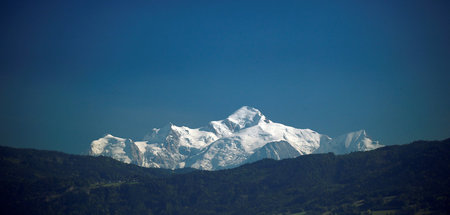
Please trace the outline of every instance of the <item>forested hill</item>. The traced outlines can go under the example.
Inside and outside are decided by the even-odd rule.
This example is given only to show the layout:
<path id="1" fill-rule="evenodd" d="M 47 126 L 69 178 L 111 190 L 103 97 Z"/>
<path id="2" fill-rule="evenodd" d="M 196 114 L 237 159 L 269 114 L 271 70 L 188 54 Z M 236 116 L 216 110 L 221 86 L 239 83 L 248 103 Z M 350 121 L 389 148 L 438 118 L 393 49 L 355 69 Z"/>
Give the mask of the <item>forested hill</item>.
<path id="1" fill-rule="evenodd" d="M 418 141 L 407 145 L 389 146 L 367 152 L 358 152 L 345 155 L 321 154 L 301 156 L 297 158 L 278 161 L 264 160 L 232 169 L 219 171 L 177 170 L 150 169 L 122 163 L 109 158 L 72 155 L 56 152 L 0 147 L 0 214 L 321 214 L 329 212 L 336 214 L 408 214 L 421 213 L 450 214 L 450 139 L 442 141 Z"/>

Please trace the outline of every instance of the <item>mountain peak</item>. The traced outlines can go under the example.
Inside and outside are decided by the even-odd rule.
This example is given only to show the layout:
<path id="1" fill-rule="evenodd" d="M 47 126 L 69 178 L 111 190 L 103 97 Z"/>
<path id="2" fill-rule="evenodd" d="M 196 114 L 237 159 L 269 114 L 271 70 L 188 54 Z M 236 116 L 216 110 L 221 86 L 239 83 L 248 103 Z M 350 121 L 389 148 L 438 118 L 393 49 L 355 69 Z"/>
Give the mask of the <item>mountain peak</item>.
<path id="1" fill-rule="evenodd" d="M 333 152 L 337 154 L 348 153 L 354 151 L 365 151 L 374 149 L 383 146 L 369 138 L 364 130 L 355 131 L 336 138 L 332 138 L 309 129 L 300 129 L 269 121 L 256 107 L 243 106 L 223 120 L 212 121 L 206 126 L 198 128 L 191 128 L 184 126 L 179 126 L 169 123 L 161 128 L 156 128 L 141 141 L 137 141 L 116 137 L 109 134 L 102 138 L 92 141 L 90 155 L 102 155 L 126 162 L 148 167 L 171 168 L 169 169 L 188 167 L 211 170 L 235 167 L 244 163 L 266 158 L 280 159 L 314 153 L 322 153 Z"/>
<path id="2" fill-rule="evenodd" d="M 237 110 L 227 118 L 241 118 L 249 116 L 262 115 L 262 113 L 257 109 L 253 107 L 247 106 L 243 106 Z"/>
<path id="3" fill-rule="evenodd" d="M 329 142 L 325 142 L 313 153 L 322 153 L 333 152 L 337 154 L 343 154 L 352 152 L 357 151 L 366 151 L 371 150 L 382 147 L 384 145 L 379 144 L 378 141 L 374 141 L 369 138 L 365 130 L 359 130 L 352 132 L 348 133 L 335 138 Z"/>
<path id="4" fill-rule="evenodd" d="M 363 129 L 353 132 L 350 132 L 356 134 L 360 136 L 360 135 L 367 136 L 367 134 L 365 130 Z"/>
<path id="5" fill-rule="evenodd" d="M 252 107 L 247 106 L 243 106 L 226 118 L 230 121 L 237 124 L 241 129 L 250 126 L 252 126 L 259 123 L 259 121 L 264 120 L 266 119 L 264 115 L 257 109 Z"/>

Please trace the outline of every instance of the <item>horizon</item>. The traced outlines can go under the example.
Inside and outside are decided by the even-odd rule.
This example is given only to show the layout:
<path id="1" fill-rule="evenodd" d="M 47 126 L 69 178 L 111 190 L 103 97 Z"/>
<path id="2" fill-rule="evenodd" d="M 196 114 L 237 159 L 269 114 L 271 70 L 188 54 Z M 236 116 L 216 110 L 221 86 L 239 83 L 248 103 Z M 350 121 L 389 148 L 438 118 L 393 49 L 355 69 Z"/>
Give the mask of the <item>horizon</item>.
<path id="1" fill-rule="evenodd" d="M 331 137 L 363 129 L 373 139 L 384 145 L 404 144 L 419 140 L 443 140 L 450 137 L 450 20 L 448 1 L 371 2 L 349 1 L 338 2 L 320 1 L 308 2 L 286 1 L 273 2 L 268 1 L 218 2 L 202 1 L 182 2 L 139 1 L 128 3 L 117 1 L 88 2 L 32 1 L 19 2 L 7 0 L 1 9 L 0 22 L 3 32 L 0 36 L 0 134 L 3 138 L 1 145 L 14 147 L 53 150 L 74 154 L 85 152 L 93 141 L 108 133 L 121 137 L 141 139 L 155 128 L 159 128 L 171 122 L 177 125 L 197 128 L 215 120 L 224 119 L 242 106 L 250 106 L 259 110 L 272 121 L 297 128 L 308 128 Z"/>

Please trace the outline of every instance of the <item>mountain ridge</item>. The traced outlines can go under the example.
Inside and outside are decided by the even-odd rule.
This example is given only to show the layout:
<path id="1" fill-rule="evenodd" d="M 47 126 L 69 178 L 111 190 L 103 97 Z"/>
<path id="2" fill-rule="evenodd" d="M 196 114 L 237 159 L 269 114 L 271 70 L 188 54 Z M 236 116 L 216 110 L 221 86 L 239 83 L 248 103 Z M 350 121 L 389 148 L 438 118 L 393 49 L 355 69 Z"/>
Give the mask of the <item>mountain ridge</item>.
<path id="1" fill-rule="evenodd" d="M 249 106 L 243 106 L 224 119 L 210 122 L 205 126 L 197 128 L 191 128 L 184 126 L 177 126 L 171 123 L 161 128 L 155 128 L 141 141 L 134 141 L 130 139 L 115 137 L 109 134 L 92 142 L 89 154 L 95 156 L 101 155 L 108 156 L 126 163 L 131 163 L 141 166 L 173 169 L 187 167 L 209 170 L 214 170 L 230 168 L 265 158 L 275 158 L 280 159 L 307 154 L 333 152 L 337 154 L 343 154 L 355 151 L 363 151 L 375 149 L 384 146 L 370 139 L 364 130 L 348 133 L 334 139 L 310 129 L 299 129 L 271 121 L 257 109 Z M 285 153 L 282 157 L 274 155 L 279 153 Z M 285 146 L 273 146 L 277 143 L 281 143 Z M 263 147 L 270 143 L 273 147 Z M 264 149 L 269 151 L 262 153 Z M 285 150 L 280 152 L 276 150 Z"/>

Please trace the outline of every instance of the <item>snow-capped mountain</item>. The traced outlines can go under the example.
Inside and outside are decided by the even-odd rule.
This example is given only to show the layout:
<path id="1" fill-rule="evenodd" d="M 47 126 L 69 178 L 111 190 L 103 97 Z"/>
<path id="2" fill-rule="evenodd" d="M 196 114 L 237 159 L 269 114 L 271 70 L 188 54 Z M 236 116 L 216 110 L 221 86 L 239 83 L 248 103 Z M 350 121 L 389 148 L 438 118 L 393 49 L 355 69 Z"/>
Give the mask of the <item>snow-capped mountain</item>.
<path id="1" fill-rule="evenodd" d="M 270 121 L 258 110 L 252 107 L 244 106 L 225 119 L 217 121 L 212 121 L 206 126 L 194 129 L 183 126 L 178 126 L 171 124 L 159 129 L 155 129 L 141 141 L 115 137 L 109 134 L 91 143 L 90 155 L 98 156 L 99 155 L 108 156 L 123 162 L 136 164 L 145 167 L 153 167 L 173 169 L 187 167 L 209 170 L 214 170 L 235 167 L 245 163 L 252 162 L 266 158 L 279 159 L 291 158 L 307 154 L 332 152 L 338 154 L 348 153 L 354 151 L 365 151 L 374 149 L 384 146 L 369 138 L 364 130 L 349 133 L 336 138 L 332 138 L 309 129 L 299 129 Z"/>
<path id="2" fill-rule="evenodd" d="M 334 152 L 338 154 L 343 154 L 352 152 L 357 151 L 367 151 L 375 149 L 383 146 L 376 141 L 372 141 L 367 135 L 365 130 L 359 130 L 361 131 L 351 132 L 347 134 L 342 135 L 329 141 L 324 141 L 320 146 L 314 153 L 321 153 Z"/>

